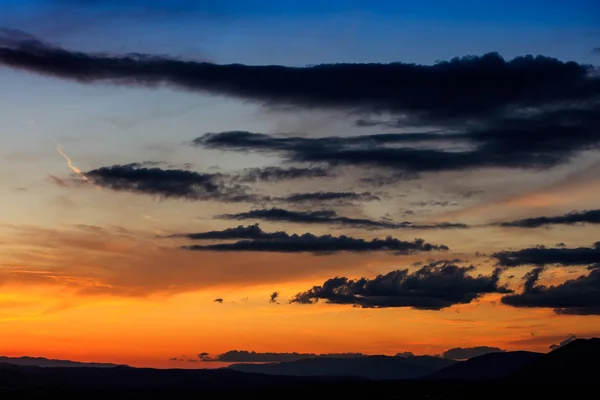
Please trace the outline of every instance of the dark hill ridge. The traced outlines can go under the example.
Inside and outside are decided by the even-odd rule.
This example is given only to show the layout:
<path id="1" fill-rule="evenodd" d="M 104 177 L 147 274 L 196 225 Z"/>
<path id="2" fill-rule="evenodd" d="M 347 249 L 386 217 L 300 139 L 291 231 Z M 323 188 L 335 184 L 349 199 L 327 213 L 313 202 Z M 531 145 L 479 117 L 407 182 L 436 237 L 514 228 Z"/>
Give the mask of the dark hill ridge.
<path id="1" fill-rule="evenodd" d="M 12 357 L 0 356 L 0 364 L 7 364 L 23 366 L 53 367 L 82 367 L 105 368 L 113 368 L 119 366 L 125 366 L 111 363 L 81 362 L 67 360 L 51 359 L 40 357 Z"/>
<path id="2" fill-rule="evenodd" d="M 21 399 L 56 397 L 62 399 L 159 399 L 233 399 L 254 397 L 264 399 L 322 399 L 329 400 L 358 398 L 418 400 L 427 399 L 466 400 L 480 400 L 484 397 L 495 398 L 508 398 L 531 386 L 538 396 L 552 398 L 558 389 L 557 384 L 574 383 L 568 390 L 572 398 L 582 398 L 596 383 L 599 340 L 576 342 L 546 355 L 541 355 L 518 371 L 513 379 L 493 380 L 431 380 L 419 379 L 397 380 L 373 380 L 357 378 L 338 378 L 333 376 L 341 373 L 345 370 L 329 371 L 328 376 L 280 376 L 245 373 L 226 368 L 209 370 L 158 369 L 123 367 L 106 368 L 62 367 L 49 368 L 0 364 L 0 398 Z M 407 358 L 378 356 L 370 357 L 372 364 L 363 364 L 363 370 L 384 365 L 392 368 L 400 366 L 415 368 L 420 363 L 427 365 L 431 361 L 426 357 Z M 573 375 L 580 379 L 576 381 L 568 379 L 570 370 L 574 370 Z M 545 369 L 544 359 L 550 363 L 550 367 Z M 431 357 L 450 363 L 454 361 Z M 578 372 L 586 368 L 587 373 Z M 324 360 L 309 360 L 313 362 Z"/>
<path id="3" fill-rule="evenodd" d="M 484 380 L 491 380 L 505 378 L 513 372 L 544 355 L 540 353 L 521 351 L 514 352 L 500 352 L 490 353 L 463 361 L 437 371 L 426 377 L 427 380 L 465 381 Z"/>
<path id="4" fill-rule="evenodd" d="M 249 374 L 223 368 L 201 370 L 136 368 L 119 366 L 112 368 L 85 368 L 61 367 L 49 368 L 0 364 L 0 388 L 22 387 L 85 389 L 119 390 L 124 389 L 149 390 L 160 389 L 224 389 L 230 387 L 234 387 L 238 389 L 253 389 L 266 387 L 299 386 L 313 383 L 324 382 L 325 378 L 291 377 L 274 377 L 258 374 Z M 327 377 L 328 381 L 346 380 L 341 378 Z"/>
<path id="5" fill-rule="evenodd" d="M 337 358 L 314 358 L 288 362 L 261 364 L 233 364 L 227 368 L 230 369 L 250 373 L 258 373 L 282 376 L 338 376 L 359 377 L 377 380 L 402 379 L 413 379 L 422 377 L 440 369 L 453 365 L 457 361 L 430 356 L 396 357 L 384 356 L 361 357 L 341 359 Z"/>
<path id="6" fill-rule="evenodd" d="M 582 384 L 596 383 L 600 374 L 600 338 L 592 338 L 590 339 L 577 339 L 570 343 L 548 353 L 540 357 L 512 373 L 509 377 L 510 380 L 520 383 L 548 384 L 549 383 Z"/>

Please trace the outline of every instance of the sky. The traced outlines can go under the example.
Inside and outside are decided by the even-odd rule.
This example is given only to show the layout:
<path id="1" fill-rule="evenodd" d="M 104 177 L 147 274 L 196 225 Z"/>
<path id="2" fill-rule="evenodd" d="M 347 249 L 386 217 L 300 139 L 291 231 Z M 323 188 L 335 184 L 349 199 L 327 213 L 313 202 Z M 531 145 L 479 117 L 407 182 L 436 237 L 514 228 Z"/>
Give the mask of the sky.
<path id="1" fill-rule="evenodd" d="M 2 83 L 0 153 L 0 353 L 157 367 L 200 368 L 214 363 L 199 362 L 201 352 L 216 358 L 232 350 L 279 353 L 441 354 L 448 349 L 486 346 L 509 350 L 546 351 L 566 338 L 600 336 L 600 191 L 598 147 L 600 143 L 600 6 L 594 1 L 325 1 L 0 0 L 0 79 Z"/>

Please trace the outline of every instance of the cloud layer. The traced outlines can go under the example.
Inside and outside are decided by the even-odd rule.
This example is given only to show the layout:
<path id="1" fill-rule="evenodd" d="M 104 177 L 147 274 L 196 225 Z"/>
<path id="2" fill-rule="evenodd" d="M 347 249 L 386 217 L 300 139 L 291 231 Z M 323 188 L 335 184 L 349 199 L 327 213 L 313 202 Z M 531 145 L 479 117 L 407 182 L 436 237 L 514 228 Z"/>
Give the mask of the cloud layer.
<path id="1" fill-rule="evenodd" d="M 289 362 L 320 357 L 335 358 L 350 358 L 365 357 L 366 355 L 362 353 L 328 353 L 324 354 L 306 353 L 299 353 L 295 352 L 287 353 L 265 352 L 260 352 L 241 350 L 232 350 L 219 354 L 216 356 L 212 357 L 207 353 L 200 353 L 198 356 L 201 361 L 210 362 L 214 361 L 223 362 L 246 362 L 250 363 L 257 362 Z"/>
<path id="2" fill-rule="evenodd" d="M 548 347 L 552 350 L 554 350 L 561 347 L 566 345 L 577 339 L 577 336 L 572 334 L 564 340 L 562 341 L 558 344 L 553 344 Z"/>
<path id="3" fill-rule="evenodd" d="M 600 262 L 600 242 L 595 242 L 592 247 L 564 248 L 566 247 L 554 248 L 549 248 L 544 246 L 540 246 L 512 251 L 505 251 L 494 253 L 492 256 L 497 259 L 499 265 L 506 267 L 515 267 L 523 265 L 529 265 L 544 266 L 552 264 L 558 264 L 566 266 L 572 266 L 594 264 Z"/>
<path id="4" fill-rule="evenodd" d="M 245 183 L 268 182 L 277 182 L 304 179 L 325 178 L 332 177 L 333 173 L 330 169 L 319 167 L 294 167 L 286 168 L 274 166 L 259 168 L 248 168 L 233 176 L 233 180 Z"/>
<path id="5" fill-rule="evenodd" d="M 10 67 L 24 69 L 37 73 L 85 83 L 102 82 L 134 86 L 149 86 L 167 84 L 180 89 L 226 95 L 265 103 L 311 107 L 356 109 L 402 113 L 414 113 L 424 117 L 450 118 L 485 113 L 502 113 L 509 104 L 532 108 L 552 101 L 579 100 L 595 88 L 588 81 L 589 67 L 572 62 L 566 63 L 553 58 L 526 56 L 507 61 L 495 53 L 459 58 L 429 66 L 403 63 L 377 64 L 327 64 L 305 67 L 226 65 L 187 61 L 160 56 L 137 54 L 114 56 L 106 54 L 90 54 L 60 48 L 22 34 L 4 35 L 0 50 L 0 63 Z"/>
<path id="6" fill-rule="evenodd" d="M 306 252 L 324 254 L 344 251 L 353 252 L 393 252 L 397 254 L 408 254 L 416 252 L 447 251 L 448 247 L 444 245 L 434 245 L 426 242 L 422 239 L 415 239 L 411 241 L 405 241 L 390 237 L 383 239 L 377 239 L 368 240 L 355 238 L 343 235 L 338 237 L 330 235 L 319 236 L 309 233 L 300 235 L 283 232 L 275 232 L 271 233 L 265 232 L 257 225 L 240 226 L 222 231 L 214 231 L 199 233 L 173 235 L 197 240 L 210 239 L 222 240 L 227 239 L 243 239 L 232 243 L 224 243 L 204 245 L 195 245 L 183 246 L 184 249 L 198 251 L 247 252 L 267 252 L 300 253 Z"/>
<path id="7" fill-rule="evenodd" d="M 125 191 L 166 198 L 175 198 L 193 200 L 216 200 L 228 202 L 244 202 L 255 201 L 257 197 L 247 193 L 245 188 L 239 185 L 231 186 L 223 183 L 218 175 L 201 173 L 179 169 L 163 169 L 155 167 L 142 167 L 136 163 L 124 165 L 116 165 L 95 169 L 87 172 L 86 176 L 93 180 L 94 184 L 117 191 Z"/>
<path id="8" fill-rule="evenodd" d="M 509 295 L 502 298 L 502 303 L 515 307 L 530 307 L 553 308 L 556 314 L 571 315 L 600 315 L 600 268 L 591 269 L 589 275 L 576 278 L 555 286 L 546 286 L 537 284 L 543 268 L 536 268 L 525 275 L 525 279 L 524 289 L 522 293 Z"/>
<path id="9" fill-rule="evenodd" d="M 121 165 L 106 166 L 86 172 L 85 176 L 98 186 L 117 191 L 123 191 L 165 198 L 174 198 L 190 200 L 213 200 L 227 202 L 263 203 L 268 202 L 297 204 L 302 203 L 333 203 L 342 204 L 367 201 L 377 201 L 381 198 L 370 192 L 325 192 L 293 193 L 286 196 L 271 196 L 252 193 L 249 186 L 235 182 L 239 180 L 223 174 L 214 174 L 202 173 L 181 169 L 164 169 L 156 167 L 147 167 L 147 162 Z M 285 179 L 294 179 L 291 174 Z M 52 176 L 53 182 L 58 183 Z M 271 171 L 267 175 L 272 176 Z"/>
<path id="10" fill-rule="evenodd" d="M 316 286 L 304 292 L 299 293 L 290 301 L 294 303 L 309 304 L 319 300 L 325 300 L 329 303 L 340 304 L 351 304 L 359 307 L 367 308 L 409 307 L 425 310 L 440 310 L 458 304 L 467 304 L 487 293 L 510 293 L 509 289 L 499 284 L 500 270 L 496 270 L 490 275 L 479 275 L 475 277 L 468 274 L 476 269 L 472 266 L 462 267 L 449 263 L 440 265 L 436 264 L 427 265 L 412 273 L 408 269 L 392 271 L 384 275 L 380 275 L 373 279 L 363 278 L 356 280 L 352 280 L 345 277 L 338 277 L 327 280 L 322 286 Z"/>
<path id="11" fill-rule="evenodd" d="M 340 216 L 333 210 L 305 211 L 298 211 L 288 210 L 274 207 L 269 209 L 256 209 L 246 212 L 231 214 L 222 214 L 214 217 L 218 219 L 233 220 L 260 220 L 274 222 L 282 222 L 306 224 L 313 224 L 334 225 L 348 227 L 359 228 L 367 230 L 386 229 L 405 229 L 409 228 L 420 229 L 461 229 L 468 228 L 467 224 L 457 223 L 449 223 L 445 222 L 433 224 L 428 224 L 422 225 L 409 222 L 402 222 L 398 223 L 387 220 L 374 220 L 363 218 L 356 218 Z"/>
<path id="12" fill-rule="evenodd" d="M 165 85 L 189 91 L 228 96 L 274 106 L 290 106 L 311 109 L 341 109 L 361 113 L 391 113 L 397 120 L 387 126 L 422 128 L 412 133 L 319 138 L 269 136 L 264 134 L 238 131 L 205 134 L 193 141 L 194 145 L 223 150 L 279 152 L 286 160 L 298 163 L 322 163 L 328 165 L 361 165 L 411 173 L 503 167 L 518 168 L 546 168 L 570 161 L 580 151 L 598 149 L 600 142 L 600 76 L 593 67 L 540 56 L 525 56 L 506 61 L 496 53 L 458 58 L 433 65 L 420 65 L 404 63 L 376 64 L 325 64 L 306 67 L 227 65 L 188 61 L 154 55 L 134 54 L 119 56 L 78 52 L 47 44 L 23 32 L 5 30 L 0 37 L 0 65 L 84 83 L 107 83 L 119 85 L 152 87 Z M 255 172 L 241 176 L 241 180 L 267 179 L 296 179 L 302 176 L 322 177 L 326 172 L 321 165 L 312 170 L 306 169 Z M 435 127 L 424 133 L 423 127 Z"/>
<path id="13" fill-rule="evenodd" d="M 381 198 L 369 192 L 316 192 L 312 193 L 298 193 L 283 197 L 275 198 L 277 200 L 289 203 L 324 202 L 343 202 L 366 201 L 377 201 Z"/>
<path id="14" fill-rule="evenodd" d="M 437 132 L 368 135 L 349 137 L 327 137 L 323 138 L 281 137 L 242 131 L 208 133 L 195 139 L 192 144 L 198 147 L 234 151 L 277 152 L 288 162 L 321 163 L 331 166 L 368 166 L 400 172 L 412 173 L 449 171 L 485 168 L 529 168 L 540 169 L 552 167 L 570 161 L 573 156 L 584 150 L 597 149 L 600 142 L 600 131 L 596 128 L 600 123 L 600 83 L 595 82 L 589 90 L 595 93 L 593 98 L 583 100 L 574 105 L 559 104 L 528 111 L 512 110 L 506 115 L 490 117 L 482 116 L 481 122 L 440 122 Z"/>
<path id="15" fill-rule="evenodd" d="M 575 211 L 562 215 L 547 217 L 539 217 L 529 218 L 508 222 L 499 223 L 500 226 L 507 227 L 532 228 L 536 228 L 549 225 L 562 225 L 585 224 L 600 224 L 600 210 L 587 210 L 583 211 Z"/>

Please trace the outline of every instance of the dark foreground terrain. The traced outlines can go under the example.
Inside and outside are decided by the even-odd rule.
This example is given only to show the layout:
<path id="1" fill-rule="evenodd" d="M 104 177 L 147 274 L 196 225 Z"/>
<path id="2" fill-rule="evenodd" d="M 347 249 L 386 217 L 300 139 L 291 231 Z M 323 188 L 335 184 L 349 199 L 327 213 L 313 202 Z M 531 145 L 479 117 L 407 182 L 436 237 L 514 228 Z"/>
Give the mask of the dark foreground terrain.
<path id="1" fill-rule="evenodd" d="M 285 376 L 346 376 L 366 378 L 372 380 L 404 380 L 424 377 L 441 369 L 455 365 L 457 361 L 430 356 L 395 357 L 389 356 L 367 356 L 369 357 L 346 358 L 325 358 L 321 357 L 296 361 L 264 364 L 234 364 L 227 368 L 241 372 Z"/>
<path id="2" fill-rule="evenodd" d="M 142 387 L 134 388 L 128 387 L 120 388 L 95 386 L 86 388 L 80 387 L 40 387 L 36 386 L 15 388 L 0 388 L 0 399 L 54 398 L 59 399 L 244 399 L 248 398 L 271 399 L 392 399 L 415 400 L 419 399 L 472 400 L 503 399 L 530 399 L 526 393 L 534 392 L 537 398 L 550 398 L 560 392 L 568 398 L 580 398 L 596 385 L 553 385 L 519 384 L 498 382 L 476 383 L 452 383 L 405 381 L 379 381 L 361 382 L 355 381 L 339 382 L 308 382 L 285 383 L 278 382 L 262 387 L 236 387 L 236 382 L 222 382 L 223 388 L 188 388 L 176 386 L 170 387 Z"/>
<path id="3" fill-rule="evenodd" d="M 499 382 L 473 383 L 460 383 L 416 381 L 338 381 L 321 382 L 313 381 L 282 382 L 271 377 L 271 382 L 263 385 L 237 385 L 236 381 L 220 381 L 218 385 L 211 384 L 203 388 L 175 384 L 156 387 L 151 384 L 141 387 L 126 386 L 119 388 L 109 385 L 105 387 L 98 385 L 69 387 L 50 385 L 39 386 L 34 383 L 30 386 L 11 387 L 7 386 L 0 389 L 0 399 L 54 398 L 59 399 L 244 399 L 249 398 L 268 399 L 394 399 L 415 400 L 420 399 L 471 400 L 504 399 L 529 399 L 525 394 L 533 391 L 538 398 L 550 398 L 558 392 L 562 393 L 569 398 L 577 398 L 593 389 L 595 385 L 550 385 L 522 384 Z"/>
<path id="4" fill-rule="evenodd" d="M 524 353 L 509 355 L 484 356 L 447 367 L 439 373 L 421 379 L 389 380 L 375 380 L 366 378 L 323 376 L 282 376 L 241 372 L 230 369 L 198 370 L 160 370 L 118 366 L 111 368 L 76 367 L 40 367 L 6 364 L 0 365 L 0 399 L 38 398 L 77 399 L 241 399 L 248 398 L 271 399 L 453 399 L 525 399 L 550 397 L 580 398 L 597 386 L 597 378 L 600 373 L 600 338 L 575 341 L 548 354 Z"/>

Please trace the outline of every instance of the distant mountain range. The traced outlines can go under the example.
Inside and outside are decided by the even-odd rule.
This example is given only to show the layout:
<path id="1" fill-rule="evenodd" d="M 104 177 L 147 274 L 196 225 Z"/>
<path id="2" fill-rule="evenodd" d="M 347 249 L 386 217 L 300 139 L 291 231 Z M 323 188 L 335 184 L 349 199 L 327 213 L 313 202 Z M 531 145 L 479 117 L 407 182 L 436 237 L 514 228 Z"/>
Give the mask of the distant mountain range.
<path id="1" fill-rule="evenodd" d="M 515 351 L 513 352 L 501 352 L 491 353 L 469 359 L 455 364 L 437 371 L 425 377 L 424 379 L 433 380 L 472 381 L 491 380 L 505 378 L 518 369 L 543 356 L 543 353 L 539 353 L 523 351 Z"/>
<path id="2" fill-rule="evenodd" d="M 82 367 L 105 368 L 112 368 L 123 365 L 108 363 L 100 363 L 92 362 L 88 363 L 65 360 L 51 359 L 40 357 L 12 357 L 0 356 L 0 364 L 7 364 L 23 366 L 53 367 Z"/>
<path id="3" fill-rule="evenodd" d="M 550 384 L 554 383 L 573 384 L 587 384 L 592 383 L 597 385 L 600 374 L 600 338 L 594 338 L 590 339 L 577 339 L 564 346 L 554 350 L 536 359 L 513 372 L 509 377 L 513 381 L 525 384 L 529 383 Z"/>
<path id="4" fill-rule="evenodd" d="M 597 383 L 600 339 L 578 339 L 547 354 L 524 352 L 492 353 L 459 362 L 436 357 L 396 357 L 378 356 L 349 359 L 318 358 L 277 364 L 239 365 L 219 369 L 203 370 L 133 368 L 113 364 L 83 363 L 35 358 L 1 358 L 6 363 L 0 363 L 0 398 L 24 398 L 56 396 L 64 400 L 68 398 L 103 399 L 195 398 L 212 399 L 257 397 L 263 399 L 347 399 L 359 396 L 380 399 L 446 399 L 479 400 L 483 398 L 506 398 L 519 393 L 523 388 L 532 387 L 537 395 L 547 397 L 558 393 L 557 385 L 570 384 L 569 395 L 573 398 L 579 398 Z M 34 361 L 54 368 L 13 364 Z M 256 371 L 261 368 L 269 374 L 241 372 L 240 369 Z M 304 374 L 313 376 L 290 376 L 293 374 Z M 288 376 L 270 375 L 274 372 Z M 65 362 L 69 366 L 56 366 Z"/>
<path id="5" fill-rule="evenodd" d="M 64 390 L 84 392 L 91 390 L 187 390 L 251 390 L 258 389 L 320 387 L 345 387 L 351 384 L 364 385 L 368 382 L 379 382 L 376 387 L 389 389 L 397 383 L 417 391 L 429 388 L 474 387 L 491 384 L 496 386 L 574 384 L 583 385 L 597 382 L 600 356 L 600 339 L 578 339 L 546 354 L 521 351 L 491 353 L 460 362 L 432 356 L 409 356 L 405 357 L 373 356 L 344 359 L 336 358 L 317 358 L 271 364 L 236 364 L 229 367 L 210 370 L 158 369 L 136 368 L 106 363 L 88 363 L 28 357 L 0 357 L 0 393 L 36 388 L 40 390 Z"/>
<path id="6" fill-rule="evenodd" d="M 395 357 L 385 356 L 369 356 L 343 359 L 337 358 L 314 358 L 288 362 L 261 364 L 233 364 L 227 368 L 242 372 L 284 376 L 343 376 L 367 378 L 376 380 L 405 379 L 413 379 L 428 375 L 433 372 L 457 363 L 453 360 L 430 356 Z"/>
<path id="7" fill-rule="evenodd" d="M 227 368 L 238 371 L 280 376 L 341 376 L 365 378 L 375 380 L 399 380 L 418 379 L 432 381 L 460 381 L 467 382 L 501 380 L 512 380 L 526 383 L 529 379 L 553 383 L 561 380 L 577 382 L 594 381 L 590 378 L 599 372 L 598 368 L 589 367 L 583 360 L 589 359 L 591 364 L 600 358 L 600 339 L 578 339 L 547 354 L 523 351 L 489 353 L 462 361 L 457 361 L 431 356 L 416 356 L 400 357 L 380 356 L 360 357 L 347 359 L 317 358 L 287 362 L 260 364 L 233 364 Z"/>

